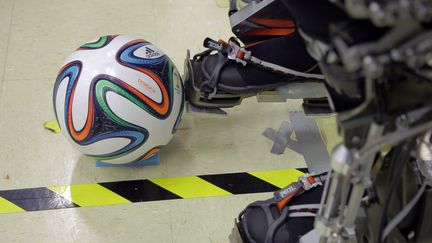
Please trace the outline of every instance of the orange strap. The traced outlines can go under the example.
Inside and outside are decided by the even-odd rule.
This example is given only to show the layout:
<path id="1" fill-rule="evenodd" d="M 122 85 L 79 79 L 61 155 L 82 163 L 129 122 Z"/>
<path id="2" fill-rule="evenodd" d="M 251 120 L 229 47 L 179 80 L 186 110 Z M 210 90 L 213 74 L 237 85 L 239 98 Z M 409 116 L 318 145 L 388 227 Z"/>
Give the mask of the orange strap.
<path id="1" fill-rule="evenodd" d="M 254 46 L 262 43 L 266 41 L 259 41 L 257 42 L 249 43 L 244 46 L 245 50 L 246 49 L 250 48 Z"/>
<path id="2" fill-rule="evenodd" d="M 220 39 L 219 38 L 218 43 L 226 45 L 227 45 L 229 44 L 222 39 Z"/>
<path id="3" fill-rule="evenodd" d="M 251 22 L 257 24 L 269 27 L 284 28 L 290 28 L 295 27 L 295 24 L 293 20 L 281 19 L 264 19 L 254 18 L 256 19 L 252 19 Z"/>
<path id="4" fill-rule="evenodd" d="M 242 36 L 282 36 L 291 34 L 295 32 L 295 29 L 293 28 L 270 28 L 268 29 L 254 29 L 244 33 Z"/>
<path id="5" fill-rule="evenodd" d="M 301 191 L 297 191 L 299 192 L 293 193 L 290 195 L 289 195 L 281 200 L 277 203 L 277 206 L 280 212 L 297 194 Z"/>
<path id="6" fill-rule="evenodd" d="M 298 190 L 294 191 L 290 194 L 279 201 L 278 200 L 277 206 L 280 212 L 296 195 L 303 192 L 306 190 L 302 187 L 301 186 Z M 314 176 L 309 176 L 305 179 L 307 179 L 308 183 L 312 185 L 316 183 L 317 181 L 318 180 L 314 178 Z M 292 184 L 291 184 L 288 186 L 292 186 Z M 286 189 L 285 187 L 284 190 Z M 317 179 L 319 180 L 321 179 Z"/>
<path id="7" fill-rule="evenodd" d="M 245 52 L 244 52 L 240 50 L 240 52 L 239 50 L 236 56 L 236 58 L 243 59 L 245 55 Z"/>
<path id="8" fill-rule="evenodd" d="M 313 176 L 309 176 L 308 178 L 307 176 L 307 180 L 310 184 L 314 184 L 316 181 L 314 177 Z"/>

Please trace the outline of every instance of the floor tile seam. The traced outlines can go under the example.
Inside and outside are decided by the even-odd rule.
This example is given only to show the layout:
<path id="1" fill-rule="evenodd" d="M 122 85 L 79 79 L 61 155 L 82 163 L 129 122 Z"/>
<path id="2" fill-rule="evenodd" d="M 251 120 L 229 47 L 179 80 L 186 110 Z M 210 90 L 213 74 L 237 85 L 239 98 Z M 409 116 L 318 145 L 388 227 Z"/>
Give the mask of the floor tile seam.
<path id="1" fill-rule="evenodd" d="M 5 48 L 5 53 L 3 65 L 3 73 L 0 82 L 0 101 L 1 99 L 5 83 L 5 79 L 6 69 L 8 57 L 10 40 L 11 40 L 11 35 L 12 25 L 15 9 L 15 2 L 14 0 L 12 4 L 11 15 L 9 20 L 9 24 L 8 29 L 7 31 L 8 35 Z"/>

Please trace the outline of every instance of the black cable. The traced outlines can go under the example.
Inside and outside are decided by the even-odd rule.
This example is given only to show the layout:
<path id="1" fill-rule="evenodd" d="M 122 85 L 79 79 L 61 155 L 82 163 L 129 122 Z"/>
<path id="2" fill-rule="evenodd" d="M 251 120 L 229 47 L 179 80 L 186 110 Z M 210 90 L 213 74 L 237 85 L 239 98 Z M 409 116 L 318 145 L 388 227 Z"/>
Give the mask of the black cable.
<path id="1" fill-rule="evenodd" d="M 385 122 L 386 114 L 386 103 L 384 98 L 385 94 L 384 88 L 384 84 L 380 82 L 379 82 L 375 84 L 377 85 L 376 86 L 375 93 L 376 91 L 375 97 L 375 101 L 377 110 L 375 115 L 375 119 L 377 123 L 381 125 Z"/>
<path id="2" fill-rule="evenodd" d="M 384 201 L 383 208 L 381 214 L 380 228 L 378 232 L 378 238 L 376 242 L 380 242 L 382 235 L 383 230 L 387 222 L 387 213 L 389 204 L 396 186 L 395 187 L 393 183 L 398 182 L 398 177 L 395 176 L 396 172 L 400 169 L 397 168 L 402 168 L 402 166 L 400 166 L 402 155 L 401 157 L 403 143 L 395 148 L 395 150 L 391 155 L 389 172 L 387 178 L 387 188 L 389 188 Z"/>
<path id="3" fill-rule="evenodd" d="M 400 174 L 401 174 L 403 169 L 408 161 L 410 157 L 410 152 L 413 145 L 413 139 L 408 139 L 410 140 L 405 141 L 394 148 L 394 153 L 391 154 L 390 167 L 389 169 L 390 171 L 387 178 L 387 183 L 389 190 L 386 195 L 381 216 L 380 229 L 379 227 L 378 236 L 376 242 L 381 242 L 382 233 L 387 223 L 387 213 L 390 202 L 394 191 L 399 183 L 401 178 Z M 385 243 L 386 240 L 382 241 Z"/>
<path id="4" fill-rule="evenodd" d="M 432 84 L 432 79 L 428 77 L 422 73 L 417 70 L 413 69 L 409 67 L 405 64 L 402 64 L 401 71 L 405 73 L 405 74 L 422 81 L 427 83 Z"/>

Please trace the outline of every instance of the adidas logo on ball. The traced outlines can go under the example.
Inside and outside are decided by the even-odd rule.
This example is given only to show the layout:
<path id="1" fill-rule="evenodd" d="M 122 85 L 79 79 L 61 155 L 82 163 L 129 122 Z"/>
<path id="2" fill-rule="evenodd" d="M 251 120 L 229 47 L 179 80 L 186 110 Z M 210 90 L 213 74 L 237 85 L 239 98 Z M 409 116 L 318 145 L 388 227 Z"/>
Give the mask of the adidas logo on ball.
<path id="1" fill-rule="evenodd" d="M 161 55 L 160 53 L 148 47 L 146 47 L 146 57 L 148 58 L 152 58 L 157 57 Z"/>

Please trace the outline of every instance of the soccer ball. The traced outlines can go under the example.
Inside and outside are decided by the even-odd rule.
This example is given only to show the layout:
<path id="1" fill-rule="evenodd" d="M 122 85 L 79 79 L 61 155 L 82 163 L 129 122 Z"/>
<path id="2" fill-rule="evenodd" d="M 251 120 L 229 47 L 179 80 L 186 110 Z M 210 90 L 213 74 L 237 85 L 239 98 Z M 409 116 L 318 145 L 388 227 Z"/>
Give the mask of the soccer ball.
<path id="1" fill-rule="evenodd" d="M 159 151 L 160 147 L 166 145 L 172 138 L 180 122 L 184 103 L 184 94 L 182 81 L 179 73 L 170 58 L 150 42 L 144 40 L 122 35 L 101 37 L 83 45 L 74 52 L 67 58 L 56 79 L 53 96 L 55 113 L 62 132 L 75 147 L 84 154 L 101 161 L 116 164 L 128 163 L 143 160 L 151 157 Z"/>

